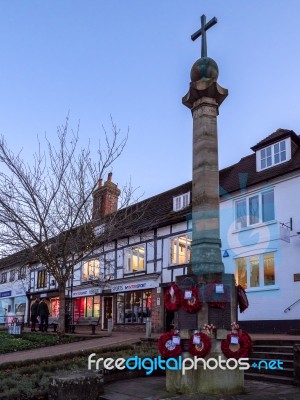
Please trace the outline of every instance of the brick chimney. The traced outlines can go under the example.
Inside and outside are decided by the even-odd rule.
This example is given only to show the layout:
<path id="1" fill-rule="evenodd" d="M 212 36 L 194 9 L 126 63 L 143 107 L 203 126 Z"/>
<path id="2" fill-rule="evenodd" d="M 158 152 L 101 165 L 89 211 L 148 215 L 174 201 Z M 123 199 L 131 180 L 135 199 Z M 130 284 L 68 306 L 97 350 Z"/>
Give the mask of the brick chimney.
<path id="1" fill-rule="evenodd" d="M 112 175 L 111 171 L 108 175 L 107 181 L 102 186 L 103 180 L 101 179 L 98 180 L 98 185 L 97 189 L 93 192 L 93 212 L 92 216 L 93 220 L 103 219 L 106 216 L 112 213 L 117 211 L 118 205 L 118 199 L 121 192 L 118 188 L 116 184 L 112 182 Z"/>

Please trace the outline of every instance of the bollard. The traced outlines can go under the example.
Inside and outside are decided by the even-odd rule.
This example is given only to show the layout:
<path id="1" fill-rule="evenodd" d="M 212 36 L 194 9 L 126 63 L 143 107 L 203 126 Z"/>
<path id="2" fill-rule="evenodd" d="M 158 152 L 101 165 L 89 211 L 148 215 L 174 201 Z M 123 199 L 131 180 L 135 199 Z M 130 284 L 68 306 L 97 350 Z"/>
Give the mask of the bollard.
<path id="1" fill-rule="evenodd" d="M 112 332 L 112 326 L 113 328 L 112 324 L 112 320 L 110 317 L 107 321 L 108 335 L 111 336 Z"/>
<path id="2" fill-rule="evenodd" d="M 152 318 L 148 317 L 146 319 L 146 336 L 147 340 L 149 338 L 151 338 L 151 319 Z"/>

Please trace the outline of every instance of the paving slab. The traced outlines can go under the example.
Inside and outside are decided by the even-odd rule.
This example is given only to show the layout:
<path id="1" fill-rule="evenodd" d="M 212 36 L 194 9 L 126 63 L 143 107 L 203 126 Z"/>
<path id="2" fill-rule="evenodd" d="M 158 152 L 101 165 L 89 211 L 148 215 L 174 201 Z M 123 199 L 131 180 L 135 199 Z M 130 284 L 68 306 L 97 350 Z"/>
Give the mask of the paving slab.
<path id="1" fill-rule="evenodd" d="M 165 386 L 165 377 L 147 377 L 145 378 L 140 378 L 114 382 L 110 384 L 106 384 L 104 388 L 104 394 L 98 399 L 101 400 L 156 400 L 170 400 L 168 399 L 181 400 L 266 400 L 300 400 L 300 388 L 293 386 L 276 384 L 272 383 L 253 381 L 245 381 L 245 393 L 233 396 L 227 395 L 188 394 L 190 395 L 176 394 L 171 394 L 166 391 Z"/>

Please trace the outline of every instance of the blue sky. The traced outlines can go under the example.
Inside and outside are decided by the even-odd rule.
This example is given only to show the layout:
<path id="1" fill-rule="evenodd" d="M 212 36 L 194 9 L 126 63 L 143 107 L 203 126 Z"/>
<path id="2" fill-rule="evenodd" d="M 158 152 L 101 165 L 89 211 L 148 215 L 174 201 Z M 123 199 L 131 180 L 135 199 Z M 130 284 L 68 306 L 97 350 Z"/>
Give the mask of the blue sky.
<path id="1" fill-rule="evenodd" d="M 192 119 L 190 111 L 180 103 L 188 90 L 190 69 L 200 54 L 200 40 L 192 42 L 189 37 L 200 27 L 200 16 L 205 13 L 208 20 L 216 15 L 218 22 L 208 33 L 208 55 L 218 63 L 220 72 L 218 83 L 229 90 L 229 96 L 221 106 L 218 122 L 220 168 L 230 165 L 251 152 L 250 147 L 278 128 L 289 128 L 300 134 L 298 105 L 300 58 L 299 44 L 300 40 L 300 2 L 296 0 L 254 0 L 250 1 L 232 0 L 155 0 L 151 1 L 135 0 L 50 0 L 8 0 L 0 2 L 0 132 L 14 149 L 23 148 L 24 157 L 30 162 L 37 135 L 43 136 L 45 131 L 50 138 L 55 136 L 57 126 L 63 123 L 68 112 L 74 128 L 80 119 L 80 134 L 82 145 L 89 139 L 97 145 L 103 123 L 109 130 L 110 113 L 123 132 L 130 128 L 128 145 L 113 169 L 113 180 L 122 186 L 129 178 L 146 198 L 192 179 Z"/>

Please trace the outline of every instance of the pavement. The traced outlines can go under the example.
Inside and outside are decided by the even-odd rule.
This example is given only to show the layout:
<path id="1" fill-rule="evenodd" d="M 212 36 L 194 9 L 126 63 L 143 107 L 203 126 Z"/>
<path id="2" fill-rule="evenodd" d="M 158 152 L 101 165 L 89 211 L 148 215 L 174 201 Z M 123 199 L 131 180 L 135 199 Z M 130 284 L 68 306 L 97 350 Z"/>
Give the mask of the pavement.
<path id="1" fill-rule="evenodd" d="M 146 400 L 162 400 L 166 399 L 187 400 L 300 400 L 300 388 L 293 386 L 254 381 L 245 381 L 245 393 L 238 395 L 218 395 L 196 394 L 182 395 L 184 394 L 170 394 L 165 389 L 165 377 L 149 377 L 145 378 L 132 379 L 124 381 L 117 381 L 111 384 L 104 385 L 104 393 L 98 400 L 137 400 L 141 399 Z"/>
<path id="2" fill-rule="evenodd" d="M 121 380 L 105 385 L 104 393 L 98 400 L 132 400 L 136 399 L 153 400 L 173 399 L 192 400 L 263 400 L 300 400 L 300 388 L 293 386 L 249 380 L 245 380 L 245 393 L 233 396 L 216 395 L 196 394 L 185 395 L 181 394 L 171 394 L 166 391 L 165 386 L 165 377 L 161 376 L 157 377 L 151 377 Z M 91 350 L 125 344 L 132 344 L 138 342 L 144 335 L 140 332 L 113 332 L 111 336 L 107 336 L 107 332 L 99 332 L 93 339 L 78 342 L 6 354 L 0 356 L 0 365 L 9 362 L 29 360 L 66 354 L 72 352 Z M 264 339 L 291 340 L 300 340 L 300 336 L 251 334 L 252 340 Z M 161 334 L 153 334 L 151 338 L 158 338 Z"/>

